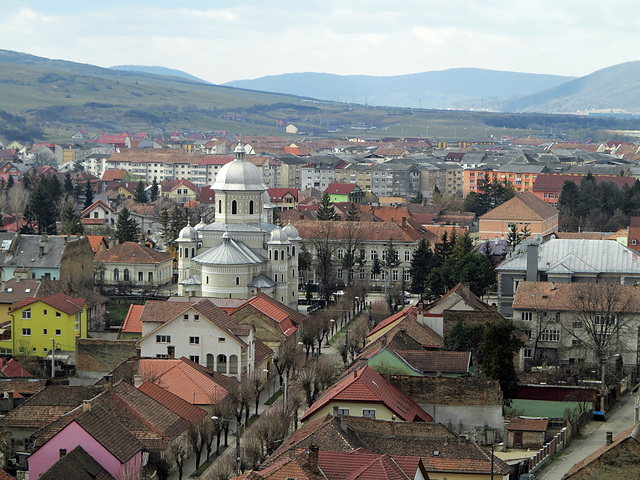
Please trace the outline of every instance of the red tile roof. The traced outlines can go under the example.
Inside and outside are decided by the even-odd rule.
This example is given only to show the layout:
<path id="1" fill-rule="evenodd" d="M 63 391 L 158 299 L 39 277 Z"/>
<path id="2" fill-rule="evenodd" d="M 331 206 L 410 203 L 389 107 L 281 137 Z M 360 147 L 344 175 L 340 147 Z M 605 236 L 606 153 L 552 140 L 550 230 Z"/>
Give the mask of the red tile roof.
<path id="1" fill-rule="evenodd" d="M 10 311 L 14 311 L 28 306 L 39 301 L 48 305 L 68 315 L 72 315 L 83 311 L 85 304 L 85 300 L 83 299 L 73 298 L 68 296 L 63 293 L 57 293 L 48 297 L 40 298 L 36 297 L 16 302 L 12 307 Z"/>
<path id="2" fill-rule="evenodd" d="M 356 184 L 337 183 L 331 183 L 324 191 L 331 194 L 337 194 L 348 195 L 356 188 L 360 189 Z"/>
<path id="3" fill-rule="evenodd" d="M 124 242 L 94 256 L 94 262 L 121 263 L 154 264 L 158 264 L 174 259 L 170 254 L 153 250 L 142 246 L 135 242 Z"/>
<path id="4" fill-rule="evenodd" d="M 350 372 L 322 394 L 307 411 L 302 418 L 303 422 L 333 401 L 375 403 L 382 404 L 401 420 L 406 421 L 418 421 L 431 422 L 433 418 L 416 403 L 398 389 L 391 385 L 388 381 L 369 366 L 364 366 L 363 368 Z"/>
<path id="5" fill-rule="evenodd" d="M 33 375 L 26 370 L 13 358 L 12 358 L 5 362 L 0 358 L 0 364 L 4 364 L 0 370 L 3 375 L 9 378 L 17 378 L 32 377 Z"/>
<path id="6" fill-rule="evenodd" d="M 418 310 L 416 306 L 409 306 L 393 315 L 380 322 L 372 331 L 367 334 L 367 339 L 373 336 L 381 330 L 390 326 L 399 321 L 405 317 L 410 314 L 416 314 Z"/>
<path id="7" fill-rule="evenodd" d="M 123 325 L 121 329 L 121 333 L 142 333 L 142 326 L 141 315 L 144 310 L 145 306 L 143 305 L 137 305 L 131 304 Z"/>
<path id="8" fill-rule="evenodd" d="M 511 418 L 507 427 L 507 430 L 512 431 L 526 431 L 545 432 L 548 428 L 549 419 L 543 418 L 523 418 L 519 417 L 517 418 Z"/>
<path id="9" fill-rule="evenodd" d="M 195 424 L 207 415 L 207 411 L 195 406 L 169 391 L 168 389 L 156 384 L 151 381 L 147 380 L 140 385 L 139 389 L 192 424 Z"/>

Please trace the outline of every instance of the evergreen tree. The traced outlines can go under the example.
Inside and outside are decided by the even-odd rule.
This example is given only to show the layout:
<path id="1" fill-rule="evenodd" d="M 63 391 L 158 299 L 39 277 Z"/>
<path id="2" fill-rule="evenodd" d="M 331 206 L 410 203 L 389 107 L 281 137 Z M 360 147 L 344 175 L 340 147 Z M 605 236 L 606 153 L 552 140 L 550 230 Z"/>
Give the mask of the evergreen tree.
<path id="1" fill-rule="evenodd" d="M 482 371 L 487 378 L 498 380 L 503 394 L 504 403 L 510 406 L 512 398 L 516 398 L 518 390 L 518 378 L 513 359 L 524 344 L 516 334 L 516 328 L 510 320 L 505 319 L 500 321 L 491 321 L 486 323 L 481 347 L 482 355 Z"/>
<path id="2" fill-rule="evenodd" d="M 151 188 L 150 187 L 149 193 L 149 197 L 151 202 L 154 202 L 159 198 L 160 192 L 159 186 L 157 182 L 157 179 L 154 177 Z"/>
<path id="3" fill-rule="evenodd" d="M 338 214 L 336 213 L 334 205 L 331 203 L 329 194 L 326 191 L 321 198 L 321 202 L 318 208 L 317 215 L 317 220 L 324 221 L 332 221 L 337 220 Z"/>
<path id="4" fill-rule="evenodd" d="M 84 207 L 85 209 L 92 205 L 94 201 L 94 192 L 90 182 L 91 181 L 87 181 L 85 189 L 85 198 Z"/>
<path id="5" fill-rule="evenodd" d="M 430 243 L 423 238 L 421 238 L 413 253 L 411 261 L 411 293 L 422 294 L 426 291 L 427 285 L 426 283 L 427 277 L 433 265 L 434 255 Z"/>
<path id="6" fill-rule="evenodd" d="M 180 232 L 188 223 L 187 214 L 184 208 L 182 208 L 176 205 L 171 209 L 170 216 L 169 229 L 171 237 L 171 241 L 175 240 L 178 236 Z"/>
<path id="7" fill-rule="evenodd" d="M 6 189 L 7 192 L 13 187 L 15 183 L 14 179 L 12 175 L 9 175 L 7 182 Z"/>
<path id="8" fill-rule="evenodd" d="M 355 202 L 351 202 L 349 206 L 349 208 L 346 214 L 345 221 L 351 221 L 356 222 L 360 221 L 359 210 L 358 206 Z"/>
<path id="9" fill-rule="evenodd" d="M 134 201 L 137 203 L 148 203 L 148 197 L 145 188 L 144 184 L 141 179 L 138 183 L 134 193 Z"/>
<path id="10" fill-rule="evenodd" d="M 51 176 L 42 177 L 33 190 L 29 202 L 25 208 L 24 217 L 27 223 L 24 229 L 20 229 L 24 233 L 41 233 L 56 234 L 56 222 L 59 215 L 58 204 L 61 194 L 61 187 L 57 176 L 49 175 Z"/>
<path id="11" fill-rule="evenodd" d="M 61 215 L 61 233 L 67 235 L 81 235 L 85 232 L 79 215 L 76 210 L 72 202 L 68 201 L 64 206 Z"/>
<path id="12" fill-rule="evenodd" d="M 161 235 L 164 241 L 168 243 L 174 239 L 171 237 L 170 222 L 170 216 L 168 210 L 165 208 L 160 211 L 159 219 L 161 226 Z"/>
<path id="13" fill-rule="evenodd" d="M 1 178 L 0 181 L 0 194 L 2 194 L 2 193 L 6 195 L 8 193 L 7 184 L 4 178 Z"/>
<path id="14" fill-rule="evenodd" d="M 64 185 L 64 189 L 66 196 L 67 199 L 74 195 L 74 185 L 71 176 L 70 172 L 67 172 L 65 176 Z"/>
<path id="15" fill-rule="evenodd" d="M 119 243 L 122 243 L 128 241 L 137 241 L 138 235 L 140 234 L 140 230 L 134 218 L 130 217 L 130 211 L 125 207 L 119 213 L 116 223 L 116 230 L 115 235 Z"/>
<path id="16" fill-rule="evenodd" d="M 463 235 L 458 235 L 455 239 L 455 243 L 453 240 L 454 245 L 452 251 L 452 255 L 454 259 L 460 260 L 468 254 L 473 252 L 474 245 L 473 244 L 473 240 L 469 233 L 466 229 Z"/>

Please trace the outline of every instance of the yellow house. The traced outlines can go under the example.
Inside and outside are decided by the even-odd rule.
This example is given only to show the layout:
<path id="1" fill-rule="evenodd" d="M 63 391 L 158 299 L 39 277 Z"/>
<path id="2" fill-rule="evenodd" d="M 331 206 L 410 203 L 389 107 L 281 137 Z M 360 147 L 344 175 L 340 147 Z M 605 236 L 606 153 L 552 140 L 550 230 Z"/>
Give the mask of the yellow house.
<path id="1" fill-rule="evenodd" d="M 434 419 L 409 397 L 392 385 L 372 368 L 367 365 L 362 368 L 349 371 L 331 387 L 330 387 L 315 401 L 300 420 L 304 423 L 317 419 L 334 412 L 339 415 L 365 417 L 391 421 L 424 422 L 430 422 Z"/>
<path id="2" fill-rule="evenodd" d="M 10 348 L 14 354 L 20 354 L 33 356 L 46 357 L 55 342 L 55 350 L 70 351 L 75 351 L 75 337 L 87 338 L 87 319 L 85 303 L 85 299 L 72 298 L 62 293 L 58 293 L 44 298 L 32 298 L 16 302 L 10 312 L 12 318 L 11 325 L 11 340 L 0 340 L 0 348 Z"/>

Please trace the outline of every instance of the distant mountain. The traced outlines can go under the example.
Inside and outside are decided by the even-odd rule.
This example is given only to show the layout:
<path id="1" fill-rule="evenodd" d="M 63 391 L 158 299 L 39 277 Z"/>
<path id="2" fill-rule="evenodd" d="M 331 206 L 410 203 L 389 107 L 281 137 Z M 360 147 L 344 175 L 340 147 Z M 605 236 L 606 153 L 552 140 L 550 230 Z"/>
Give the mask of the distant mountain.
<path id="1" fill-rule="evenodd" d="M 111 66 L 109 68 L 114 70 L 146 73 L 156 75 L 179 77 L 203 83 L 211 84 L 211 83 L 196 77 L 180 70 L 157 66 L 127 65 Z"/>
<path id="2" fill-rule="evenodd" d="M 342 102 L 374 105 L 419 108 L 483 108 L 483 102 L 502 100 L 516 96 L 528 95 L 555 87 L 574 79 L 574 77 L 521 73 L 472 68 L 453 69 L 405 75 L 379 77 L 375 76 L 355 75 L 344 76 L 324 73 L 295 73 L 263 77 L 252 80 L 240 80 L 228 82 L 224 85 L 254 90 L 288 94 Z"/>
<path id="3" fill-rule="evenodd" d="M 602 69 L 585 76 L 536 93 L 496 103 L 497 108 L 502 111 L 525 112 L 561 113 L 588 113 L 593 112 L 605 114 L 625 112 L 640 114 L 640 61 L 633 61 Z"/>

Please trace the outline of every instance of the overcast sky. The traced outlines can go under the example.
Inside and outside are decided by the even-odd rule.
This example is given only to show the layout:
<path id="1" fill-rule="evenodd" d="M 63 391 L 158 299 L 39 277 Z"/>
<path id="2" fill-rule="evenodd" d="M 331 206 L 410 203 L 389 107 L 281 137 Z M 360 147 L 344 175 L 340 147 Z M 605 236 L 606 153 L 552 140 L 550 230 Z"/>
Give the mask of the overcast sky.
<path id="1" fill-rule="evenodd" d="M 637 47 L 640 43 L 640 4 L 635 0 L 524 0 L 520 1 L 432 0 L 313 0 L 185 1 L 68 1 L 64 0 L 20 1 L 0 0 L 2 16 L 0 27 L 0 48 L 105 67 L 125 64 L 162 66 L 181 70 L 214 83 L 295 72 L 322 72 L 338 74 L 397 75 L 461 67 L 472 67 L 532 73 L 581 76 L 609 66 L 638 59 Z"/>

